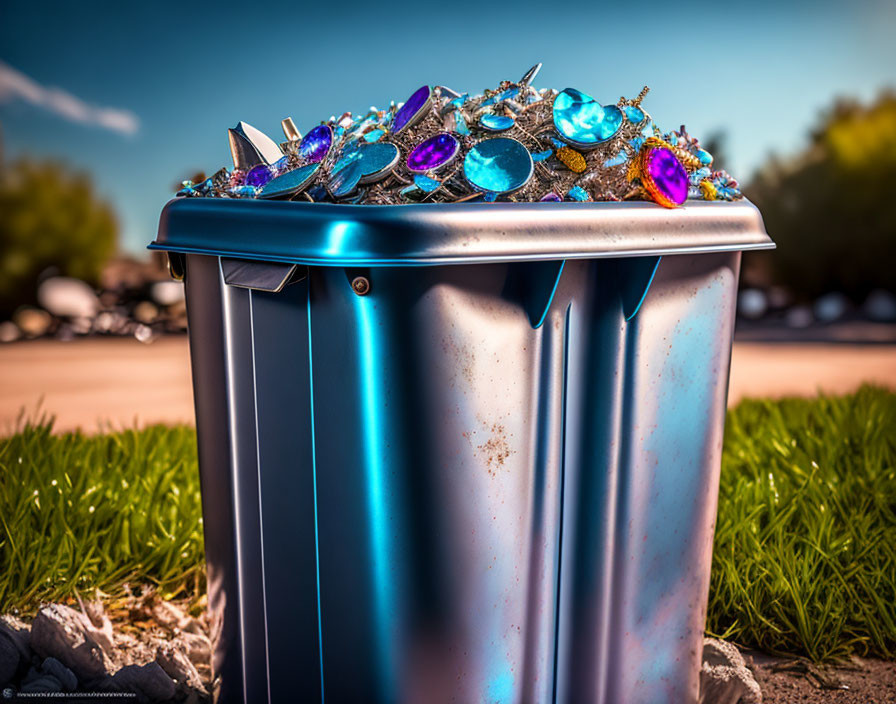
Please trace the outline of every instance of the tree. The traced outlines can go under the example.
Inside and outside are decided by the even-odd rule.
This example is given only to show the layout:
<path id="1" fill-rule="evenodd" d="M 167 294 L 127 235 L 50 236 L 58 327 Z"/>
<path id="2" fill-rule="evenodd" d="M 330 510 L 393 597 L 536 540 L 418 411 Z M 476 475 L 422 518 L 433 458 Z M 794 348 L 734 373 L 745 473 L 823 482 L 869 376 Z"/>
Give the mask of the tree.
<path id="1" fill-rule="evenodd" d="M 758 262 L 768 268 L 773 282 L 787 286 L 799 298 L 806 300 L 833 290 L 843 292 L 859 303 L 874 288 L 896 291 L 896 211 L 893 204 L 896 175 L 896 93 L 886 92 L 870 105 L 864 106 L 854 101 L 840 100 L 825 114 L 812 134 L 809 147 L 790 161 L 770 160 L 745 192 L 761 209 L 768 231 L 779 245 L 777 251 L 745 263 L 754 265 Z"/>
<path id="2" fill-rule="evenodd" d="M 73 276 L 96 286 L 103 266 L 116 249 L 118 227 L 112 208 L 98 198 L 88 177 L 57 163 L 20 159 L 12 163 L 0 165 L 0 316 L 6 317 L 20 304 L 34 302 L 39 275 L 47 268 L 54 267 L 63 275 Z"/>

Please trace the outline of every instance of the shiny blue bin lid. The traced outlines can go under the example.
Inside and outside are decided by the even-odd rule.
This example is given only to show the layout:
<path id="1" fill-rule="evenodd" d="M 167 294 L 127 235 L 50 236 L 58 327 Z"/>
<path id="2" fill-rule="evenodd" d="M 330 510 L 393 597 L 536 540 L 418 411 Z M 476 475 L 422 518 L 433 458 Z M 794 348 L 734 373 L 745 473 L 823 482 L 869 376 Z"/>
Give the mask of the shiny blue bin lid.
<path id="1" fill-rule="evenodd" d="M 463 203 L 455 204 L 353 205 L 243 199 L 180 198 L 170 201 L 162 211 L 157 239 L 149 245 L 150 249 L 322 266 L 415 266 L 663 255 L 774 248 L 757 208 L 749 202 L 691 202 L 679 209 L 667 209 L 648 202 Z"/>

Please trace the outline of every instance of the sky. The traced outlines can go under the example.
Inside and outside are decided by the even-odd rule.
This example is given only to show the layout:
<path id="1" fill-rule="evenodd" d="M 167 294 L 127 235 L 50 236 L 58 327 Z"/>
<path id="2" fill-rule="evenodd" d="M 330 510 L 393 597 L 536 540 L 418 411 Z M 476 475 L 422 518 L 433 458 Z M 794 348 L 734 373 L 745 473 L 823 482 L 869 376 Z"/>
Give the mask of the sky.
<path id="1" fill-rule="evenodd" d="M 725 168 L 745 182 L 769 154 L 789 155 L 805 144 L 808 132 L 837 95 L 871 101 L 885 86 L 896 87 L 896 3 L 891 0 L 744 2 L 530 2 L 447 0 L 438 4 L 367 1 L 234 3 L 214 2 L 103 3 L 86 0 L 78 3 L 0 2 L 0 131 L 5 162 L 22 155 L 59 160 L 90 174 L 100 194 L 115 206 L 121 225 L 123 250 L 137 254 L 154 238 L 160 211 L 177 182 L 200 170 L 210 173 L 231 163 L 226 130 L 243 119 L 281 142 L 280 119 L 290 115 L 303 133 L 330 115 L 403 101 L 421 84 L 444 85 L 471 94 L 520 77 L 535 62 L 544 62 L 536 87 L 577 88 L 606 103 L 637 95 L 643 84 L 652 88 L 643 106 L 666 131 L 685 123 L 692 134 L 704 138 L 721 130 L 727 135 Z"/>

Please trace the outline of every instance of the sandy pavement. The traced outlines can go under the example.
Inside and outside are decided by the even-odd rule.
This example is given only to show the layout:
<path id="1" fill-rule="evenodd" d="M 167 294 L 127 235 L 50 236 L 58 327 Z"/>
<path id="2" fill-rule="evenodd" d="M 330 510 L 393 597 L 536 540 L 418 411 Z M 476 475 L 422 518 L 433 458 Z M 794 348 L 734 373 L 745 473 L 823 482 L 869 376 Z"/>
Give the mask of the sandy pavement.
<path id="1" fill-rule="evenodd" d="M 103 427 L 129 427 L 154 423 L 193 423 L 194 415 L 187 337 L 165 337 L 147 345 L 128 338 L 85 339 L 67 343 L 45 340 L 0 345 L 0 433 L 9 433 L 23 407 L 30 412 L 38 408 L 56 416 L 56 430 L 68 430 L 78 427 L 91 432 Z M 733 357 L 729 404 L 747 396 L 814 395 L 817 391 L 848 392 L 866 381 L 896 388 L 896 346 L 883 345 L 735 343 Z"/>

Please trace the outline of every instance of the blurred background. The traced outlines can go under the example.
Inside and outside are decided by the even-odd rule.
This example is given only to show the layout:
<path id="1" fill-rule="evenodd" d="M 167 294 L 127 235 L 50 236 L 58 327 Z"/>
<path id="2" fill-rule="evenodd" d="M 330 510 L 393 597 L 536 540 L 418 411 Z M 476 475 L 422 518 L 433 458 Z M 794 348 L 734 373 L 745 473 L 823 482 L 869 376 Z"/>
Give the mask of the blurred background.
<path id="1" fill-rule="evenodd" d="M 644 106 L 665 131 L 687 125 L 760 208 L 778 250 L 744 257 L 731 397 L 847 391 L 864 381 L 896 386 L 896 101 L 896 4 L 886 1 L 773 3 L 488 3 L 459 0 L 437 4 L 362 3 L 158 3 L 3 4 L 0 10 L 0 390 L 0 424 L 13 425 L 20 409 L 41 407 L 58 417 L 58 427 L 193 420 L 182 288 L 167 276 L 164 259 L 147 254 L 162 207 L 181 183 L 230 163 L 226 129 L 243 119 L 280 141 L 279 120 L 291 115 L 302 133 L 331 115 L 389 106 L 426 82 L 474 93 L 520 75 L 541 60 L 537 87 L 577 87 L 608 103 L 650 87 Z"/>

